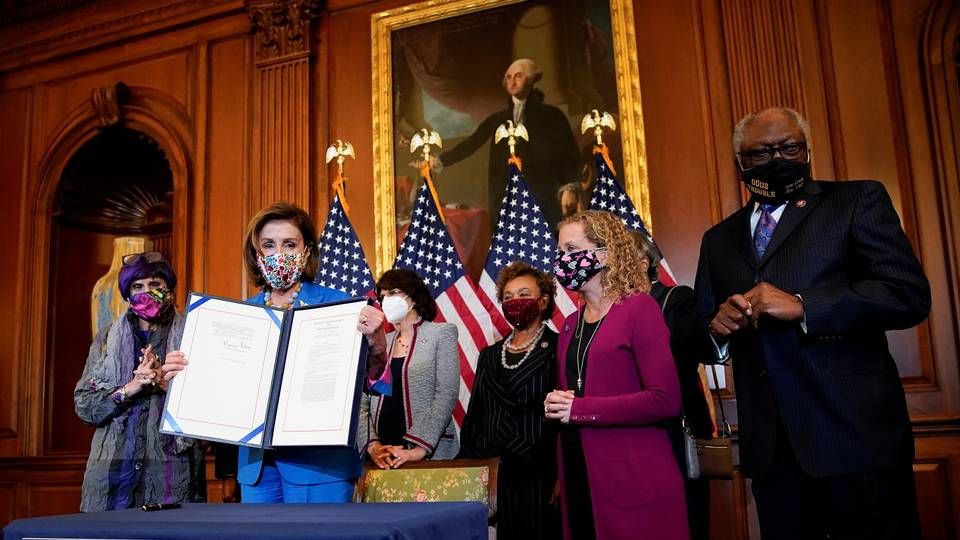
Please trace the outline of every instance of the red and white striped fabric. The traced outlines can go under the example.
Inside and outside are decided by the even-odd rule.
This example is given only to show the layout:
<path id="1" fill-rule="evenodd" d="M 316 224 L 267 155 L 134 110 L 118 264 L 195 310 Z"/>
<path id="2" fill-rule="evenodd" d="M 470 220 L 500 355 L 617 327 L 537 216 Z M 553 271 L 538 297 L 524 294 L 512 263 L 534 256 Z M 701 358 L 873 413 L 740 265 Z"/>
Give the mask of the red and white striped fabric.
<path id="1" fill-rule="evenodd" d="M 627 229 L 638 231 L 653 240 L 634 204 L 616 178 L 616 174 L 608 159 L 605 145 L 595 148 L 596 172 L 596 181 L 589 205 L 590 209 L 610 212 L 620 217 Z M 666 260 L 661 254 L 661 260 L 659 264 L 659 281 L 666 286 L 675 286 L 677 282 Z M 659 252 L 659 248 L 654 240 L 654 246 Z"/>
<path id="2" fill-rule="evenodd" d="M 502 316 L 495 308 L 491 310 L 478 296 L 476 286 L 471 278 L 466 275 L 463 264 L 440 214 L 432 192 L 432 182 L 427 178 L 420 189 L 413 212 L 413 219 L 401 245 L 393 268 L 403 268 L 416 272 L 424 281 L 438 304 L 439 314 L 435 321 L 454 323 L 459 329 L 459 355 L 461 379 L 458 404 L 452 413 L 457 424 L 461 426 L 468 407 L 479 352 L 485 347 L 496 342 L 498 333 L 490 314 Z"/>
<path id="3" fill-rule="evenodd" d="M 530 192 L 519 168 L 512 161 L 507 167 L 507 188 L 481 278 L 479 294 L 493 316 L 498 340 L 510 332 L 510 326 L 502 316 L 496 297 L 496 278 L 504 267 L 515 261 L 523 261 L 540 270 L 551 273 L 557 244 L 538 202 Z M 558 329 L 567 316 L 577 309 L 577 296 L 558 285 L 555 300 L 557 307 L 551 319 L 554 330 Z"/>

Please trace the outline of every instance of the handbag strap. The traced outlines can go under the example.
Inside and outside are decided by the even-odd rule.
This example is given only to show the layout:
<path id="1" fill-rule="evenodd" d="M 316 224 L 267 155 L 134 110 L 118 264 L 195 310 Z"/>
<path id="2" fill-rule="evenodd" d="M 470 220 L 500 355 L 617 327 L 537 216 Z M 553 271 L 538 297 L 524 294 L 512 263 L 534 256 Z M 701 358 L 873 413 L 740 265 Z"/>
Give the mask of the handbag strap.
<path id="1" fill-rule="evenodd" d="M 719 408 L 721 417 L 720 437 L 730 437 L 732 431 L 726 419 L 722 401 L 719 392 L 719 388 L 708 389 L 710 394 L 716 397 L 717 403 L 717 408 Z M 660 306 L 662 315 L 665 315 L 665 309 L 670 298 L 677 286 L 672 286 L 667 288 L 666 294 Z M 689 434 L 690 432 L 681 399 L 681 423 L 683 430 Z M 719 383 L 715 364 L 710 364 L 713 375 L 714 385 L 718 386 Z"/>
<path id="2" fill-rule="evenodd" d="M 721 417 L 720 437 L 727 438 L 731 436 L 732 432 L 729 424 L 726 419 L 722 400 L 721 399 L 718 386 L 719 386 L 719 382 L 716 369 L 716 364 L 710 364 L 710 367 L 713 374 L 714 388 L 711 388 L 711 394 L 715 395 L 717 402 L 717 408 L 719 408 Z"/>
<path id="3" fill-rule="evenodd" d="M 681 421 L 681 428 L 688 436 L 692 436 L 686 417 L 682 398 L 680 403 L 681 409 L 681 413 L 680 417 Z M 672 293 L 676 289 L 675 285 L 670 287 L 666 287 L 667 291 L 662 302 L 660 304 L 661 314 L 665 316 L 665 309 Z"/>
<path id="4" fill-rule="evenodd" d="M 675 286 L 670 286 L 672 287 L 667 288 L 667 292 L 661 305 L 661 311 L 662 315 L 665 315 L 665 309 L 670 297 L 672 293 L 676 288 Z"/>

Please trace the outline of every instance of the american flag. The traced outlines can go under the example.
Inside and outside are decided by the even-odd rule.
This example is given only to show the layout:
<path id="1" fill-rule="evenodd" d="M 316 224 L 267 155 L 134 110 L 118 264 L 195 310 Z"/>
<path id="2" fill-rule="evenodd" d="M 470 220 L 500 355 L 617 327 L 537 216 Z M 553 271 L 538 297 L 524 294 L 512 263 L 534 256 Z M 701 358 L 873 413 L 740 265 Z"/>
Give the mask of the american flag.
<path id="1" fill-rule="evenodd" d="M 554 257 L 557 251 L 557 244 L 543 213 L 535 198 L 531 194 L 519 168 L 512 161 L 507 168 L 507 191 L 501 207 L 493 239 L 480 280 L 479 296 L 493 316 L 499 335 L 497 339 L 509 333 L 510 327 L 503 317 L 496 301 L 496 279 L 502 269 L 514 261 L 521 260 L 542 271 L 552 273 Z M 552 319 L 555 328 L 559 328 L 566 316 L 578 309 L 575 300 L 567 291 L 558 285 L 558 292 L 555 298 L 557 306 Z"/>
<path id="2" fill-rule="evenodd" d="M 315 282 L 320 285 L 345 292 L 353 296 L 373 296 L 374 281 L 360 243 L 345 211 L 338 194 L 333 201 L 318 244 L 319 266 Z"/>
<path id="3" fill-rule="evenodd" d="M 412 220 L 395 259 L 394 268 L 403 268 L 416 272 L 424 281 L 437 303 L 439 310 L 437 322 L 445 321 L 455 324 L 459 331 L 458 345 L 461 379 L 459 397 L 453 416 L 457 423 L 461 426 L 468 406 L 475 373 L 476 363 L 480 350 L 495 342 L 496 331 L 489 312 L 478 298 L 475 283 L 466 275 L 463 264 L 440 214 L 435 200 L 432 194 L 431 181 L 426 178 L 418 193 Z"/>
<path id="4" fill-rule="evenodd" d="M 617 182 L 616 175 L 605 154 L 606 146 L 595 149 L 597 179 L 589 204 L 590 209 L 610 212 L 620 217 L 627 228 L 644 234 L 652 240 L 652 238 L 635 206 L 621 185 Z M 665 258 L 661 258 L 659 269 L 659 281 L 666 286 L 673 286 L 677 284 Z"/>

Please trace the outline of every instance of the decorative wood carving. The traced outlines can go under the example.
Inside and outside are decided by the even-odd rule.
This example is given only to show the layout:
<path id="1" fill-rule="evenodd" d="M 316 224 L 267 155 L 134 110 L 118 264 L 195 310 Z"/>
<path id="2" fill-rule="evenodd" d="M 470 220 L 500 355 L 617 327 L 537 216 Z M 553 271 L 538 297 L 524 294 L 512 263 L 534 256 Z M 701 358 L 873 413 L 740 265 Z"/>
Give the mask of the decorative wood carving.
<path id="1" fill-rule="evenodd" d="M 285 200 L 309 209 L 310 197 L 310 114 L 311 79 L 310 74 L 310 26 L 320 9 L 318 0 L 246 0 L 255 39 L 255 58 L 256 68 L 254 83 L 255 100 L 253 153 L 254 191 L 251 195 L 251 212 L 278 200 Z"/>
<path id="2" fill-rule="evenodd" d="M 122 120 L 122 114 L 121 105 L 126 103 L 129 96 L 129 89 L 123 82 L 119 82 L 111 87 L 104 87 L 96 88 L 91 91 L 91 103 L 100 121 L 102 127 L 107 127 L 119 124 Z"/>
<path id="3" fill-rule="evenodd" d="M 310 23 L 320 13 L 320 0 L 247 0 L 246 4 L 251 21 L 251 28 L 255 36 L 256 61 L 259 63 L 285 57 L 309 54 L 310 48 Z"/>

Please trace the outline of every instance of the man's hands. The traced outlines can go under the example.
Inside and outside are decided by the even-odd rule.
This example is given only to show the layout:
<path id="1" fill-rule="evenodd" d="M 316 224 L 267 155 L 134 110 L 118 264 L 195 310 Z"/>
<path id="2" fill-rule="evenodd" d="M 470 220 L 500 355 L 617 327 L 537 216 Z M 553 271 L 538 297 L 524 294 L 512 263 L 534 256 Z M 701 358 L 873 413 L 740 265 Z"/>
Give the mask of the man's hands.
<path id="1" fill-rule="evenodd" d="M 749 325 L 756 327 L 760 317 L 764 315 L 781 321 L 796 322 L 802 321 L 804 316 L 804 307 L 799 298 L 776 287 L 766 282 L 761 282 L 745 293 L 732 295 L 721 305 L 709 326 L 711 334 L 716 337 L 725 338 Z"/>

